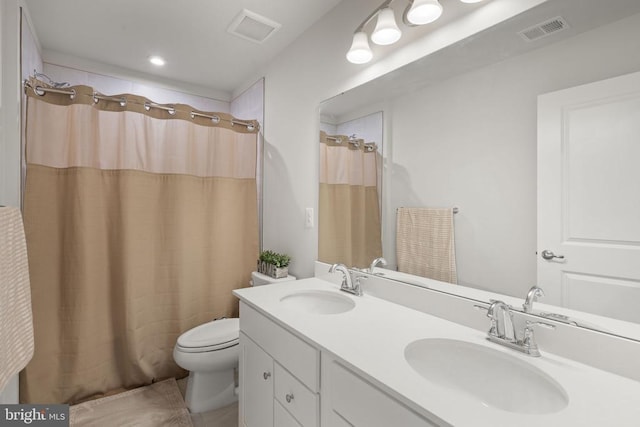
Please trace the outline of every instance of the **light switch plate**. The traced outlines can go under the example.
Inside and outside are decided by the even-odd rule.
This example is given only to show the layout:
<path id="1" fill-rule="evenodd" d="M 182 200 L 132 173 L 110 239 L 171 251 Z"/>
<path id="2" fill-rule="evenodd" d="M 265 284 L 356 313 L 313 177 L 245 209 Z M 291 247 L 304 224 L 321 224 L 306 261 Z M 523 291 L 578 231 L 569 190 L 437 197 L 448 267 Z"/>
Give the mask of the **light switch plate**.
<path id="1" fill-rule="evenodd" d="M 312 208 L 306 208 L 305 213 L 305 227 L 308 228 L 313 228 L 314 226 L 314 209 Z"/>

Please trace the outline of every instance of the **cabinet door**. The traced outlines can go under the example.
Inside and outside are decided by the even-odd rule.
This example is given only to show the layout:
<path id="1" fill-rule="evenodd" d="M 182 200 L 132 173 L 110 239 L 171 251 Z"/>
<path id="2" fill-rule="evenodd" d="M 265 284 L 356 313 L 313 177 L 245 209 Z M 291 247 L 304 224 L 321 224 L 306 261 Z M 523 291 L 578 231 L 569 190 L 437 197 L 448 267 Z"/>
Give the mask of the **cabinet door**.
<path id="1" fill-rule="evenodd" d="M 240 332 L 240 346 L 241 350 L 239 379 L 240 383 L 240 397 L 239 408 L 241 425 L 245 427 L 274 427 L 273 401 L 274 395 L 274 382 L 273 359 L 256 344 L 244 334 Z"/>
<path id="2" fill-rule="evenodd" d="M 275 427 L 303 427 L 295 419 L 293 416 L 288 413 L 278 401 L 274 401 L 274 411 Z"/>

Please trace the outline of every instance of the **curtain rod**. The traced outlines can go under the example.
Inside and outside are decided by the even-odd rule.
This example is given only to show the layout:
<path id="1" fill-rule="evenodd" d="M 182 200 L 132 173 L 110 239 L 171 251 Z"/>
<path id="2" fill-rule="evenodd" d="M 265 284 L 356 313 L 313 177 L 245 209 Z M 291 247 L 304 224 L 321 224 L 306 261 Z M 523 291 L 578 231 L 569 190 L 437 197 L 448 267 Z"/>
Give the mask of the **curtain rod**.
<path id="1" fill-rule="evenodd" d="M 220 116 L 214 115 L 213 116 L 200 113 L 193 111 L 192 110 L 191 115 L 192 119 L 196 117 L 201 117 L 210 119 L 214 123 L 219 123 L 221 119 Z M 234 119 L 230 120 L 232 125 L 238 124 L 241 125 L 246 126 L 247 130 L 251 131 L 254 130 L 254 124 L 252 123 Z"/>
<path id="2" fill-rule="evenodd" d="M 218 123 L 222 120 L 229 121 L 233 127 L 233 125 L 241 125 L 246 127 L 248 131 L 252 131 L 256 128 L 253 123 L 235 119 L 228 120 L 216 115 L 211 116 L 194 111 L 190 111 L 191 118 L 200 117 L 211 119 L 213 123 Z M 39 96 L 44 96 L 46 92 L 69 95 L 72 100 L 76 99 L 77 93 L 75 89 L 63 89 L 51 88 L 37 85 L 31 89 Z M 124 108 L 127 104 L 128 100 L 124 97 L 114 97 L 102 95 L 97 92 L 93 92 L 93 99 L 95 105 L 101 100 L 117 102 Z M 171 115 L 176 115 L 176 110 L 175 106 L 158 104 L 147 100 L 143 105 L 144 109 L 148 111 L 152 108 L 154 108 L 166 111 Z M 25 88 L 32 86 L 25 79 L 24 84 Z M 133 104 L 139 104 L 132 101 Z"/>
<path id="3" fill-rule="evenodd" d="M 101 100 L 117 102 L 123 107 L 127 106 L 127 101 L 125 97 L 114 97 L 102 95 L 97 92 L 93 92 L 93 98 L 94 104 L 96 104 Z"/>

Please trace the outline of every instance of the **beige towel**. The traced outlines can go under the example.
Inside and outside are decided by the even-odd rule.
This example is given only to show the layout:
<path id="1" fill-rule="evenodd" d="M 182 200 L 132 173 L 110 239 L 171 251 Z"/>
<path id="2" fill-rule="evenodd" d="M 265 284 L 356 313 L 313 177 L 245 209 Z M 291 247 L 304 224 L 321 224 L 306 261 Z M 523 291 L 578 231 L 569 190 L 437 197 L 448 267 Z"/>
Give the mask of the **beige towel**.
<path id="1" fill-rule="evenodd" d="M 455 257 L 455 244 L 453 220 L 453 209 L 415 208 L 401 208 L 397 209 L 396 248 L 398 271 L 456 284 L 457 280 Z"/>
<path id="2" fill-rule="evenodd" d="M 4 389 L 9 379 L 24 368 L 33 356 L 34 349 L 33 328 L 30 287 L 26 244 L 22 219 L 19 208 L 10 207 L 0 207 L 0 390 Z"/>

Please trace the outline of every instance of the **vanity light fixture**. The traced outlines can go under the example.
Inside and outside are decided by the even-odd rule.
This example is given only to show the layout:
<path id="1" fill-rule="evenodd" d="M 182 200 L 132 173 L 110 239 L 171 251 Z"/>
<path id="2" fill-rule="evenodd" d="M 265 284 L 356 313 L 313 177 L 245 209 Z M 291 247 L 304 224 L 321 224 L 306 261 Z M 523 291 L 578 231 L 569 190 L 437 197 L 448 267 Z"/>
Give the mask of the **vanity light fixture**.
<path id="1" fill-rule="evenodd" d="M 364 27 L 375 18 L 377 18 L 376 25 L 371 35 L 371 40 L 378 45 L 389 45 L 398 41 L 401 37 L 402 33 L 396 22 L 394 10 L 389 6 L 393 0 L 385 0 L 382 4 L 375 9 L 357 28 L 354 33 L 352 45 L 346 55 L 348 61 L 355 64 L 361 64 L 368 63 L 373 57 L 373 53 L 368 42 L 368 37 Z M 408 0 L 408 4 L 404 10 L 403 17 L 404 23 L 408 26 L 414 26 L 427 24 L 435 21 L 443 14 L 443 7 L 438 0 Z M 483 0 L 459 0 L 464 3 L 477 3 Z"/>
<path id="2" fill-rule="evenodd" d="M 368 39 L 367 34 L 363 31 L 359 31 L 354 34 L 353 41 L 352 45 L 346 56 L 348 61 L 355 64 L 363 64 L 368 62 L 373 58 L 373 54 L 368 43 Z"/>

